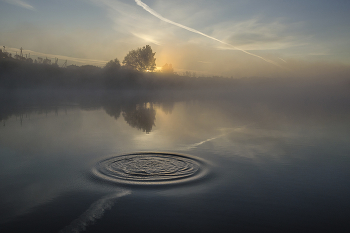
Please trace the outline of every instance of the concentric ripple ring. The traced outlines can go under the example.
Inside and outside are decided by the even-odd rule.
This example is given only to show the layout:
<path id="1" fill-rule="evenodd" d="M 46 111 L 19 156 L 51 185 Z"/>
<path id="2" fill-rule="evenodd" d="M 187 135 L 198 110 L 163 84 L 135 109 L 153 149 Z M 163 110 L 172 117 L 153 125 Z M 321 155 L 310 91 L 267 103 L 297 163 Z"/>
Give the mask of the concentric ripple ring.
<path id="1" fill-rule="evenodd" d="M 143 153 L 136 153 L 116 156 L 100 161 L 93 170 L 94 174 L 103 179 L 118 183 L 144 185 L 160 185 L 186 182 L 197 179 L 204 176 L 206 172 L 204 161 L 194 157 L 180 154 L 166 153 L 147 152 Z"/>

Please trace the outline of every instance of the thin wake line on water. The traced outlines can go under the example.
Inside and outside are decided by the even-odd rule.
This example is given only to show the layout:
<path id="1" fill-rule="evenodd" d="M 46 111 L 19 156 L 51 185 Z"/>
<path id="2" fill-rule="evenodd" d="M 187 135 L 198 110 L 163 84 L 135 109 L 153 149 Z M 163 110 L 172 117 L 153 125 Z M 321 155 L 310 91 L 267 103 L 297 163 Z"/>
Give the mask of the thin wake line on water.
<path id="1" fill-rule="evenodd" d="M 85 212 L 76 219 L 71 222 L 70 224 L 60 231 L 60 233 L 73 233 L 71 232 L 77 233 L 85 231 L 86 229 L 89 225 L 93 225 L 96 221 L 98 219 L 102 218 L 106 210 L 108 210 L 112 208 L 112 207 L 115 203 L 118 198 L 131 194 L 131 190 L 123 190 L 123 191 L 111 194 L 103 197 L 97 201 L 92 204 L 91 205 Z"/>
<path id="2" fill-rule="evenodd" d="M 218 139 L 227 135 L 235 131 L 241 130 L 255 123 L 250 124 L 246 125 L 240 127 L 228 129 L 227 128 L 223 130 L 228 130 L 228 132 L 224 133 L 221 134 L 211 138 L 201 141 L 197 143 L 192 144 L 185 146 L 180 147 L 179 150 L 181 151 L 185 151 L 197 148 L 199 146 L 207 142 L 209 142 Z"/>
<path id="3" fill-rule="evenodd" d="M 207 139 L 197 143 L 191 144 L 187 146 L 179 148 L 181 149 L 179 150 L 184 150 L 182 151 L 193 149 L 207 142 L 217 139 L 226 135 L 227 135 L 227 133 L 225 134 L 219 135 L 215 137 Z"/>

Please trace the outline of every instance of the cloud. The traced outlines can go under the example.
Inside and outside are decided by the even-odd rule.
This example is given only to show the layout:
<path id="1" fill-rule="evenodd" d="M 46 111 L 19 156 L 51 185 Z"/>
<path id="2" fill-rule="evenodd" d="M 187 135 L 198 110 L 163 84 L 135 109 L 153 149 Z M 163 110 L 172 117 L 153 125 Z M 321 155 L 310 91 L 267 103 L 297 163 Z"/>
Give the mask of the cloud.
<path id="1" fill-rule="evenodd" d="M 213 33 L 216 37 L 220 37 L 228 43 L 233 43 L 238 45 L 242 48 L 249 50 L 273 50 L 290 48 L 304 44 L 306 40 L 305 36 L 301 37 L 299 35 L 298 30 L 302 25 L 298 23 L 290 24 L 285 24 L 282 19 L 276 19 L 271 22 L 266 22 L 262 23 L 263 20 L 259 17 L 239 22 L 229 21 L 220 23 L 212 26 Z"/>
<path id="2" fill-rule="evenodd" d="M 231 44 L 216 38 L 225 38 L 230 34 L 228 30 L 225 35 L 215 36 L 215 38 L 197 30 L 175 22 L 163 17 L 156 12 L 141 1 L 136 1 L 142 8 L 136 7 L 136 4 L 131 4 L 128 2 L 105 0 L 90 0 L 96 5 L 106 9 L 108 17 L 114 22 L 114 30 L 119 34 L 118 38 L 129 43 L 123 48 L 133 49 L 137 46 L 142 46 L 145 42 L 157 45 L 161 45 L 161 47 L 172 47 L 181 46 L 185 44 L 192 44 L 193 46 L 219 48 L 212 42 L 219 42 L 221 49 L 234 50 L 238 50 L 255 57 L 259 58 L 276 66 L 280 66 L 277 62 L 262 56 L 251 53 L 241 48 L 237 48 Z M 208 24 L 210 24 L 209 19 L 212 19 L 211 12 L 206 9 L 198 9 L 198 4 L 194 4 L 184 2 L 181 5 L 170 2 L 156 1 L 156 8 L 165 13 L 171 17 L 176 19 L 189 25 L 194 25 L 206 29 Z M 168 60 L 156 59 L 162 63 L 171 63 L 174 61 Z M 157 52 L 163 50 L 163 48 L 157 47 Z M 210 40 L 203 40 L 201 37 L 209 38 Z M 149 17 L 151 12 L 155 17 Z M 179 54 L 180 51 L 173 51 Z M 193 32 L 193 34 L 188 33 L 188 31 Z M 172 59 L 172 57 L 166 56 Z"/>
<path id="3" fill-rule="evenodd" d="M 106 9 L 108 17 L 114 22 L 114 30 L 119 33 L 119 38 L 123 38 L 123 40 L 130 42 L 135 42 L 135 38 L 139 39 L 139 45 L 141 40 L 144 44 L 144 41 L 153 43 L 159 45 L 163 39 L 169 37 L 173 34 L 172 30 L 168 30 L 156 20 L 151 18 L 144 14 L 144 12 L 136 7 L 135 5 L 131 5 L 120 1 L 102 0 L 91 0 L 92 2 L 101 7 Z M 134 39 L 130 38 L 134 37 Z"/>
<path id="4" fill-rule="evenodd" d="M 6 2 L 10 4 L 14 5 L 30 10 L 35 10 L 35 8 L 29 4 L 23 1 L 19 0 L 3 0 Z"/>
<path id="5" fill-rule="evenodd" d="M 196 61 L 200 63 L 209 64 L 213 62 L 203 61 Z"/>
<path id="6" fill-rule="evenodd" d="M 19 49 L 21 47 L 26 50 L 22 53 L 30 53 L 33 60 L 35 56 L 53 58 L 55 57 L 64 60 L 68 60 L 68 64 L 74 64 L 79 65 L 90 64 L 99 66 L 103 66 L 107 63 L 105 62 L 118 57 L 118 59 L 126 54 L 129 48 L 124 48 L 126 42 L 119 38 L 116 32 L 112 30 L 107 32 L 103 29 L 96 28 L 92 30 L 81 28 L 70 28 L 66 25 L 53 27 L 43 27 L 29 23 L 24 23 L 3 31 L 0 34 L 0 44 L 5 46 L 9 49 L 13 47 L 13 51 L 9 51 L 14 55 Z M 58 62 L 61 64 L 62 60 Z"/>
<path id="7" fill-rule="evenodd" d="M 30 54 L 32 57 L 33 55 L 36 57 L 45 57 L 50 58 L 52 59 L 57 58 L 61 60 L 67 60 L 74 63 L 75 62 L 83 64 L 81 65 L 88 64 L 92 64 L 98 66 L 103 66 L 109 61 L 90 59 L 86 59 L 73 57 L 51 54 L 43 53 L 30 50 L 24 50 L 23 48 L 23 53 L 26 54 Z M 20 50 L 19 49 L 6 47 L 7 52 L 14 53 L 19 53 Z"/>
<path id="8" fill-rule="evenodd" d="M 143 39 L 145 41 L 150 42 L 157 45 L 161 45 L 161 43 L 159 41 L 155 40 L 153 36 L 145 34 L 141 34 L 133 32 L 132 34 L 137 37 Z"/>
<path id="9" fill-rule="evenodd" d="M 210 39 L 216 41 L 229 47 L 233 49 L 241 51 L 247 54 L 261 59 L 267 62 L 276 66 L 280 67 L 281 66 L 277 63 L 265 58 L 255 54 L 234 46 L 230 44 L 216 38 L 208 35 L 197 30 L 186 26 L 175 22 L 168 19 L 162 16 L 156 12 L 147 5 L 141 1 L 139 0 L 135 0 L 136 3 L 145 10 L 159 19 L 165 22 L 176 26 L 184 29 L 191 32 L 201 35 Z"/>
<path id="10" fill-rule="evenodd" d="M 279 59 L 286 63 L 287 63 L 285 60 L 279 57 Z"/>

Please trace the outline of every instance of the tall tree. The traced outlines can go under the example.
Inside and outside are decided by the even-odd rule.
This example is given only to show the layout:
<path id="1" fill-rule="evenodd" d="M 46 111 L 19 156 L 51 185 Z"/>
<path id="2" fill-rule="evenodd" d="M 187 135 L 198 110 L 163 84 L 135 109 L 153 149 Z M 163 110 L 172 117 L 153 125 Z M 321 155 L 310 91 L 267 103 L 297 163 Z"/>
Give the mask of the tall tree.
<path id="1" fill-rule="evenodd" d="M 155 64 L 156 58 L 154 57 L 155 53 L 152 52 L 151 46 L 147 45 L 146 46 L 130 51 L 125 57 L 122 63 L 123 63 L 125 67 L 144 72 L 145 71 L 149 71 L 149 72 L 153 71 L 156 67 L 156 62 Z"/>

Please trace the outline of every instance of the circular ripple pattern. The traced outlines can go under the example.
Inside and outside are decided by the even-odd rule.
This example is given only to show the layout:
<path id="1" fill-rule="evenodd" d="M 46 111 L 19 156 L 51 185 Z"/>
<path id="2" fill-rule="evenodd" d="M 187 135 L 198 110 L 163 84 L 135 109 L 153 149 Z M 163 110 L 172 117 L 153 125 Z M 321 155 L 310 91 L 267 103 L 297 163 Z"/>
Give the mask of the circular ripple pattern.
<path id="1" fill-rule="evenodd" d="M 176 154 L 164 153 L 136 153 L 134 154 L 130 154 L 117 156 L 106 159 L 98 163 L 94 171 L 95 174 L 100 177 L 107 180 L 119 183 L 136 184 L 169 184 L 190 181 L 202 177 L 205 173 L 203 167 L 203 163 L 201 160 L 188 156 Z"/>

